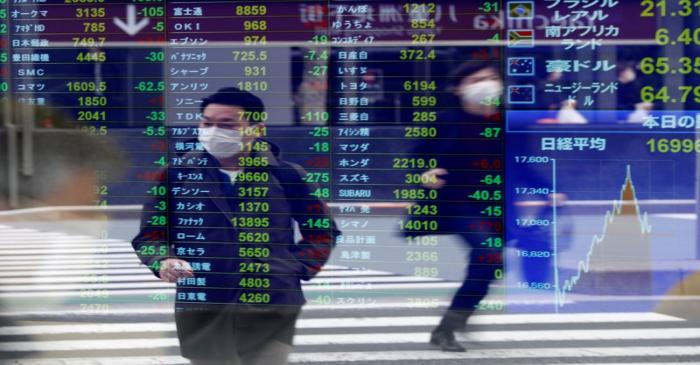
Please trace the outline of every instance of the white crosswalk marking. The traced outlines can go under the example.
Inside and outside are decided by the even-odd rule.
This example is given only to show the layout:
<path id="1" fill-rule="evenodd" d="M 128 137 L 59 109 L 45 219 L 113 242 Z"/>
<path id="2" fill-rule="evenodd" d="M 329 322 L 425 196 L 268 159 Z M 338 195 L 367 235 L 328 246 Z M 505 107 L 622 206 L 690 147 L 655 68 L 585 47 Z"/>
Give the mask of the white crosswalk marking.
<path id="1" fill-rule="evenodd" d="M 470 333 L 466 336 L 457 336 L 459 340 L 477 342 L 507 342 L 593 340 L 658 340 L 681 339 L 700 339 L 700 328 L 678 329 L 644 329 L 622 330 L 562 330 L 540 331 L 479 331 Z M 178 347 L 178 342 L 176 337 L 161 339 L 144 338 L 126 339 L 41 341 L 10 342 L 0 343 L 0 351 L 67 351 L 101 349 L 133 349 L 144 348 L 153 349 L 161 347 Z M 368 333 L 346 334 L 341 333 L 310 335 L 296 335 L 294 340 L 295 346 L 330 345 L 403 344 L 420 344 L 429 342 L 430 334 L 425 332 L 405 333 L 380 332 L 382 333 Z"/>
<path id="2" fill-rule="evenodd" d="M 663 322 L 684 321 L 680 318 L 653 313 L 600 313 L 593 315 L 589 314 L 579 315 L 575 314 L 561 315 L 481 315 L 473 318 L 471 324 L 516 324 L 539 323 L 588 323 Z M 0 336 L 81 333 L 122 333 L 131 332 L 135 333 L 169 331 L 175 331 L 175 325 L 156 322 L 149 323 L 121 323 L 53 325 L 37 325 L 6 327 L 0 327 Z M 433 326 L 439 323 L 440 316 L 412 316 L 408 317 L 399 317 L 400 321 L 395 317 L 363 317 L 341 318 L 303 319 L 297 320 L 297 328 L 301 329 L 316 328 L 358 328 L 420 326 Z M 475 336 L 477 341 L 486 332 L 480 332 Z M 507 338 L 515 333 L 511 332 L 503 338 Z M 567 331 L 551 331 L 555 334 Z M 586 334 L 586 331 L 579 331 L 580 335 Z M 499 332 L 488 332 L 497 336 Z M 169 313 L 168 309 L 162 313 Z"/>
<path id="3" fill-rule="evenodd" d="M 158 281 L 137 259 L 128 242 L 113 239 L 99 240 L 91 237 L 0 226 L 0 299 L 13 305 L 0 312 L 0 320 L 15 320 L 19 324 L 0 326 L 0 365 L 123 365 L 188 364 L 187 360 L 179 356 L 172 303 L 147 301 L 148 296 L 173 295 L 175 286 Z M 469 323 L 476 328 L 457 337 L 470 348 L 467 353 L 451 353 L 436 351 L 427 344 L 430 330 L 440 322 L 441 308 L 448 304 L 448 294 L 434 300 L 409 302 L 399 295 L 365 303 L 330 303 L 311 299 L 297 323 L 295 350 L 290 359 L 291 364 L 331 364 L 335 362 L 362 364 L 385 363 L 400 364 L 404 362 L 438 364 L 442 361 L 476 361 L 480 360 L 527 361 L 533 364 L 567 363 L 558 359 L 579 359 L 571 364 L 604 365 L 620 362 L 653 365 L 669 363 L 689 364 L 700 356 L 700 325 L 695 326 L 681 318 L 655 313 L 481 314 L 471 317 Z M 435 278 L 403 276 L 380 270 L 358 270 L 337 266 L 328 266 L 312 281 L 303 285 L 311 298 L 318 293 L 332 292 L 338 294 L 360 290 L 371 298 L 370 293 L 410 292 L 414 295 L 435 290 L 447 294 L 460 284 Z M 81 289 L 107 292 L 110 300 L 100 301 L 81 297 Z M 88 304 L 87 310 L 77 310 L 80 304 Z M 20 360 L 12 357 L 31 356 Z M 523 303 L 538 304 L 538 300 Z M 106 310 L 100 304 L 111 305 Z"/>

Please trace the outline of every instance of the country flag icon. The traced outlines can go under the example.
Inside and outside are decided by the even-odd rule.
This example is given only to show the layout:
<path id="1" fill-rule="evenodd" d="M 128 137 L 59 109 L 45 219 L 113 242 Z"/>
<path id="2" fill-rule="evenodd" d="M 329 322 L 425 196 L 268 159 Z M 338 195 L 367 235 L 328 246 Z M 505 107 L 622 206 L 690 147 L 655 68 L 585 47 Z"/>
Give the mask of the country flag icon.
<path id="1" fill-rule="evenodd" d="M 508 30 L 508 48 L 530 48 L 534 47 L 534 43 L 535 37 L 534 30 L 530 29 L 525 30 L 521 29 L 514 30 Z"/>
<path id="2" fill-rule="evenodd" d="M 507 3 L 508 15 L 508 19 L 534 19 L 534 1 L 512 1 Z"/>
<path id="3" fill-rule="evenodd" d="M 509 57 L 507 61 L 508 66 L 507 71 L 508 76 L 535 76 L 535 57 Z"/>
<path id="4" fill-rule="evenodd" d="M 535 104 L 535 89 L 534 85 L 512 85 L 508 87 L 508 104 Z"/>

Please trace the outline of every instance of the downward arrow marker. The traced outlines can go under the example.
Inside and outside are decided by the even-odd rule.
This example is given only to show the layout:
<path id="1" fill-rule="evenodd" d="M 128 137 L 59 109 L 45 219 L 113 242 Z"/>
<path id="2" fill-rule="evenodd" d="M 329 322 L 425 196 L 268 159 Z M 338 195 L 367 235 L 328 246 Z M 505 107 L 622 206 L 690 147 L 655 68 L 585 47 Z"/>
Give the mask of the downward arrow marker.
<path id="1" fill-rule="evenodd" d="M 149 18 L 144 18 L 137 22 L 136 21 L 136 5 L 127 5 L 127 21 L 125 22 L 118 17 L 114 17 L 113 20 L 116 25 L 125 32 L 131 36 L 134 36 L 149 24 Z"/>

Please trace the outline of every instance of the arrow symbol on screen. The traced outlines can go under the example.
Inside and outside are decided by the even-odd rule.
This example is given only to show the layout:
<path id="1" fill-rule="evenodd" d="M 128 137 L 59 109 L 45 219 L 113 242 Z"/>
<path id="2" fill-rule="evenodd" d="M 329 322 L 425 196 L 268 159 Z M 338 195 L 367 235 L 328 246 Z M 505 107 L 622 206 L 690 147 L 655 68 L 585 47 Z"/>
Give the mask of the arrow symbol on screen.
<path id="1" fill-rule="evenodd" d="M 136 19 L 136 5 L 127 5 L 127 21 L 125 22 L 121 19 L 117 17 L 114 17 L 113 20 L 116 25 L 125 32 L 131 36 L 133 36 L 139 32 L 145 27 L 149 24 L 149 18 L 144 18 L 137 22 Z"/>

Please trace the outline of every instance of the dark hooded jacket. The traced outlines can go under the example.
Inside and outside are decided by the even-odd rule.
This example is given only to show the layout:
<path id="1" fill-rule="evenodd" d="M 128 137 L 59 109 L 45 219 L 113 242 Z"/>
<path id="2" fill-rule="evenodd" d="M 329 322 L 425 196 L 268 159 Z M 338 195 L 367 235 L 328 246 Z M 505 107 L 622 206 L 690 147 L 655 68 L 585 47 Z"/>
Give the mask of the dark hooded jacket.
<path id="1" fill-rule="evenodd" d="M 172 157 L 164 175 L 166 180 L 153 191 L 155 195 L 144 204 L 141 229 L 132 244 L 142 262 L 158 276 L 159 261 L 169 257 L 186 260 L 193 267 L 194 277 L 180 280 L 177 285 L 176 298 L 176 319 L 184 356 L 198 352 L 208 339 L 197 332 L 203 341 L 182 341 L 181 328 L 191 332 L 195 329 L 213 325 L 200 317 L 184 314 L 193 311 L 210 311 L 221 306 L 264 310 L 275 307 L 298 308 L 305 302 L 300 281 L 308 280 L 318 272 L 329 256 L 335 236 L 339 234 L 324 202 L 311 195 L 317 187 L 304 181 L 305 172 L 300 166 L 281 160 L 279 148 L 272 143 L 259 139 L 259 152 L 251 152 L 253 166 L 245 167 L 233 185 L 227 175 L 219 170 L 220 166 L 215 158 L 206 152 L 198 151 Z M 295 243 L 293 220 L 298 224 L 303 240 Z"/>

